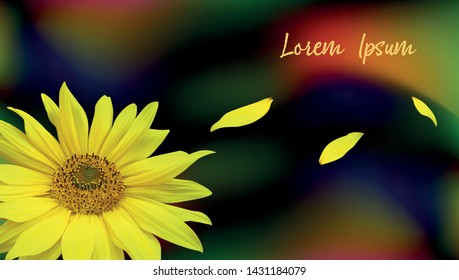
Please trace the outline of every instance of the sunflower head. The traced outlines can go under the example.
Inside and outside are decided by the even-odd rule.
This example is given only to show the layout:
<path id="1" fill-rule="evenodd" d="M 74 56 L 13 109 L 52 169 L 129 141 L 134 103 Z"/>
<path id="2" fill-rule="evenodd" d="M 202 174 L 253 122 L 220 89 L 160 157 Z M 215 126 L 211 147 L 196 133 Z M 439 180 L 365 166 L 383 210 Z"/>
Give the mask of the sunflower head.
<path id="1" fill-rule="evenodd" d="M 65 259 L 123 259 L 126 252 L 132 259 L 159 259 L 161 252 L 159 238 L 193 250 L 202 251 L 202 245 L 194 232 L 185 222 L 211 223 L 206 214 L 181 208 L 169 204 L 202 198 L 212 194 L 207 188 L 193 181 L 175 178 L 201 157 L 214 153 L 210 151 L 199 151 L 191 154 L 181 151 L 151 156 L 168 134 L 168 130 L 150 129 L 158 107 L 158 102 L 149 103 L 138 115 L 136 105 L 132 104 L 123 109 L 115 119 L 111 99 L 106 96 L 101 97 L 95 107 L 95 112 L 90 126 L 85 112 L 64 83 L 60 89 L 59 106 L 43 93 L 42 99 L 49 119 L 56 129 L 57 139 L 29 114 L 19 109 L 9 108 L 24 120 L 25 133 L 6 122 L 0 120 L 0 157 L 7 160 L 8 164 L 0 164 L 0 218 L 7 221 L 0 227 L 0 253 L 8 252 L 7 259 L 55 259 L 61 255 Z"/>

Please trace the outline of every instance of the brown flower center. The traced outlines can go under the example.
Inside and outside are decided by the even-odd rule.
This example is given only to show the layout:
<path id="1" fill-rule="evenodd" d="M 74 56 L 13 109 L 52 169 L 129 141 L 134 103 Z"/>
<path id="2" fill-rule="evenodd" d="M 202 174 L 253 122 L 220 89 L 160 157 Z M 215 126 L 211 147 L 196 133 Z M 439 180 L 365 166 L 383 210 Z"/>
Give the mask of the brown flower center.
<path id="1" fill-rule="evenodd" d="M 75 213 L 86 214 L 99 214 L 103 212 L 108 211 L 115 207 L 123 196 L 124 188 L 123 179 L 115 164 L 110 162 L 106 159 L 93 154 L 91 155 L 86 154 L 84 155 L 74 155 L 66 160 L 66 162 L 58 168 L 54 175 L 54 179 L 51 185 L 50 193 L 51 197 L 55 199 L 63 206 L 71 210 Z"/>

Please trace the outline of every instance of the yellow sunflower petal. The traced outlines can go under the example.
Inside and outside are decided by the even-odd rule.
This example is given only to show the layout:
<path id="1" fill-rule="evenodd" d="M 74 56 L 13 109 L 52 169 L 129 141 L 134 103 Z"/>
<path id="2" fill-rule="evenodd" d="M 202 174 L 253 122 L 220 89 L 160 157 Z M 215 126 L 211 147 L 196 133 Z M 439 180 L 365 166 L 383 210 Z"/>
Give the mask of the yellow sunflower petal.
<path id="1" fill-rule="evenodd" d="M 142 230 L 142 231 L 144 234 L 144 235 L 148 240 L 151 245 L 155 248 L 153 251 L 155 254 L 156 255 L 152 258 L 159 261 L 161 258 L 161 246 L 157 238 L 152 234 L 148 232 Z"/>
<path id="2" fill-rule="evenodd" d="M 64 139 L 71 151 L 77 154 L 83 154 L 87 153 L 88 135 L 88 120 L 84 110 L 69 90 L 65 82 L 64 82 L 60 90 L 59 97 L 59 111 L 61 122 L 61 126 Z"/>
<path id="3" fill-rule="evenodd" d="M 104 224 L 100 219 L 98 215 L 88 215 L 91 230 L 93 235 L 94 241 L 94 248 L 92 254 L 91 259 L 96 260 L 108 260 L 112 259 L 110 241 L 107 230 Z"/>
<path id="4" fill-rule="evenodd" d="M 91 259 L 97 259 L 106 260 L 104 259 L 113 260 L 125 260 L 124 252 L 121 248 L 117 247 L 113 242 L 110 237 L 109 231 L 104 221 L 102 216 L 91 215 L 90 223 L 93 230 L 95 247 L 94 248 L 93 254 Z"/>
<path id="5" fill-rule="evenodd" d="M 143 232 L 125 210 L 118 208 L 111 211 L 103 212 L 103 218 L 111 238 L 115 245 L 127 252 L 132 259 L 143 259 L 147 260 L 158 259 L 158 246 L 149 238 Z"/>
<path id="6" fill-rule="evenodd" d="M 207 215 L 203 213 L 198 211 L 194 211 L 175 206 L 166 204 L 162 204 L 161 208 L 162 207 L 167 211 L 176 216 L 180 219 L 185 222 L 195 222 L 209 225 L 213 225 L 210 219 Z M 155 203 L 160 203 L 158 202 L 152 202 Z"/>
<path id="7" fill-rule="evenodd" d="M 18 223 L 11 221 L 7 221 L 1 225 L 0 228 L 0 244 L 5 243 L 7 243 L 11 241 L 15 242 L 18 236 L 26 229 L 32 224 L 30 223 Z"/>
<path id="8" fill-rule="evenodd" d="M 48 96 L 46 94 L 42 93 L 41 95 L 42 101 L 47 112 L 48 117 L 51 123 L 56 127 L 60 124 L 59 117 L 59 109 L 55 102 Z"/>
<path id="9" fill-rule="evenodd" d="M 431 109 L 422 101 L 417 98 L 413 96 L 412 95 L 412 99 L 415 107 L 420 114 L 429 118 L 429 120 L 430 118 L 436 127 L 437 125 L 437 121 L 435 116 Z"/>
<path id="10" fill-rule="evenodd" d="M 26 186 L 6 185 L 0 184 L 0 201 L 6 201 L 15 200 L 23 198 L 36 196 L 41 195 L 48 193 L 50 186 L 48 185 L 36 185 Z"/>
<path id="11" fill-rule="evenodd" d="M 58 240 L 51 248 L 39 254 L 31 256 L 27 256 L 19 257 L 19 260 L 56 260 L 61 254 L 61 244 Z"/>
<path id="12" fill-rule="evenodd" d="M 118 247 L 110 240 L 109 245 L 110 243 L 110 259 L 113 260 L 125 260 L 124 251 Z M 108 233 L 108 230 L 107 231 Z"/>
<path id="13" fill-rule="evenodd" d="M 70 220 L 66 229 L 62 236 L 61 247 L 62 245 L 62 255 L 64 259 L 69 260 L 88 260 L 91 258 L 94 248 L 94 243 L 93 232 L 94 228 L 91 227 L 89 220 L 90 219 L 88 215 L 75 214 L 70 217 Z"/>
<path id="14" fill-rule="evenodd" d="M 135 119 L 137 111 L 137 107 L 135 104 L 131 104 L 124 108 L 115 120 L 112 127 L 103 144 L 100 150 L 100 156 L 107 156 L 111 150 L 115 147 L 123 136 L 127 132 L 129 128 L 132 124 Z M 111 159 L 108 160 L 112 161 Z"/>
<path id="15" fill-rule="evenodd" d="M 10 124 L 0 120 L 0 134 L 1 136 L 0 141 L 4 142 L 4 146 L 7 151 L 0 151 L 0 153 L 5 154 L 11 153 L 13 155 L 19 153 L 30 158 L 31 163 L 30 165 L 36 164 L 39 166 L 34 170 L 40 169 L 41 171 L 42 167 L 40 166 L 45 166 L 47 171 L 50 170 L 54 171 L 57 167 L 56 163 L 51 161 L 29 141 L 29 138 L 21 131 L 15 127 Z"/>
<path id="16" fill-rule="evenodd" d="M 193 200 L 206 197 L 212 194 L 210 190 L 198 183 L 190 180 L 173 179 L 168 182 L 150 187 L 129 187 L 125 189 L 125 195 L 137 195 L 146 197 L 150 198 L 166 203 L 174 203 L 186 201 Z"/>
<path id="17" fill-rule="evenodd" d="M 143 109 L 132 123 L 125 135 L 121 138 L 117 144 L 113 149 L 109 151 L 108 156 L 111 160 L 115 162 L 126 153 L 127 150 L 149 129 L 152 123 L 157 111 L 158 107 L 158 102 L 152 102 Z"/>
<path id="18" fill-rule="evenodd" d="M 131 198 L 135 198 L 149 202 L 160 207 L 174 215 L 181 220 L 185 222 L 196 222 L 211 225 L 212 223 L 209 217 L 203 213 L 198 211 L 194 211 L 175 206 L 163 203 L 160 202 L 153 199 L 147 198 L 140 196 L 135 195 Z"/>
<path id="19" fill-rule="evenodd" d="M 9 241 L 5 243 L 0 243 L 0 255 L 1 253 L 5 253 L 7 252 L 14 246 L 15 242 L 15 240 L 11 240 L 13 241 Z"/>
<path id="20" fill-rule="evenodd" d="M 7 108 L 11 110 L 23 118 L 24 122 L 25 130 L 27 137 L 34 146 L 54 162 L 54 167 L 56 167 L 65 160 L 65 156 L 63 151 L 60 145 L 56 139 L 35 119 L 27 113 L 23 111 L 9 107 Z"/>
<path id="21" fill-rule="evenodd" d="M 183 162 L 188 158 L 189 154 L 185 152 L 181 151 L 175 151 L 177 152 L 172 152 L 155 156 L 148 158 L 142 160 L 119 168 L 124 177 L 136 176 L 150 171 L 154 168 L 158 169 L 165 169 L 172 168 L 178 165 Z"/>
<path id="22" fill-rule="evenodd" d="M 181 220 L 161 207 L 157 205 L 138 199 L 126 197 L 119 203 L 132 217 L 137 224 L 144 230 L 150 232 L 163 239 L 183 247 L 202 252 L 203 248 L 199 239 L 192 229 Z"/>
<path id="23" fill-rule="evenodd" d="M 323 165 L 337 160 L 344 156 L 350 149 L 352 149 L 359 140 L 364 134 L 360 132 L 352 132 L 345 136 L 336 139 L 328 144 L 324 149 L 319 159 L 319 164 Z"/>
<path id="24" fill-rule="evenodd" d="M 42 100 L 43 103 L 49 119 L 51 123 L 55 126 L 60 144 L 66 156 L 69 156 L 73 154 L 66 142 L 64 138 L 63 132 L 61 124 L 59 109 L 55 102 L 45 94 L 41 94 Z"/>
<path id="25" fill-rule="evenodd" d="M 51 215 L 26 229 L 18 238 L 15 244 L 6 256 L 6 259 L 13 259 L 17 257 L 38 255 L 51 248 L 61 237 L 69 221 L 70 211 L 61 207 L 57 207 Z"/>
<path id="26" fill-rule="evenodd" d="M 88 147 L 88 152 L 98 154 L 101 146 L 105 140 L 112 126 L 113 118 L 113 108 L 112 103 L 110 97 L 104 96 L 100 98 L 95 107 L 95 111 L 89 134 Z"/>
<path id="27" fill-rule="evenodd" d="M 150 129 L 138 137 L 137 141 L 127 150 L 123 156 L 118 159 L 115 163 L 120 168 L 128 164 L 142 160 L 148 157 L 153 154 L 153 153 L 165 139 L 169 132 L 169 130 L 162 130 Z"/>
<path id="28" fill-rule="evenodd" d="M 149 158 L 139 162 L 132 164 L 120 169 L 121 173 L 125 176 L 125 185 L 134 187 L 137 186 L 150 186 L 164 183 L 174 178 L 184 171 L 195 162 L 202 157 L 215 153 L 212 151 L 207 151 L 203 150 L 190 154 L 173 153 Z"/>
<path id="29" fill-rule="evenodd" d="M 266 98 L 259 101 L 242 107 L 231 111 L 227 113 L 217 122 L 211 127 L 210 131 L 212 132 L 216 130 L 221 128 L 232 127 L 238 127 L 250 124 L 258 120 L 264 116 L 269 110 L 273 100 L 272 98 Z"/>
<path id="30" fill-rule="evenodd" d="M 27 168 L 45 174 L 52 176 L 51 175 L 56 171 L 48 165 L 34 158 L 33 154 L 28 154 L 10 142 L 5 141 L 2 139 L 0 139 L 0 157 L 12 164 Z"/>
<path id="31" fill-rule="evenodd" d="M 16 222 L 23 222 L 31 220 L 36 218 L 47 213 L 51 210 L 59 206 L 58 202 L 54 199 L 41 197 L 27 197 L 29 198 L 24 198 L 1 203 L 0 204 L 0 217 Z"/>
<path id="32" fill-rule="evenodd" d="M 91 228 L 93 233 L 94 241 L 94 248 L 93 253 L 91 257 L 92 260 L 124 260 L 124 254 L 123 250 L 115 246 L 110 237 L 107 229 L 101 216 L 95 215 L 89 215 L 89 220 Z"/>
<path id="33" fill-rule="evenodd" d="M 41 173 L 30 169 L 15 165 L 7 164 L 0 164 L 0 181 L 10 185 L 46 185 L 50 184 L 51 180 L 51 175 L 46 175 Z"/>
<path id="34" fill-rule="evenodd" d="M 22 131 L 10 124 L 4 121 L 0 120 L 0 134 L 3 139 L 8 140 L 8 142 L 18 142 L 17 146 L 22 148 L 28 151 L 29 149 L 34 150 L 31 148 L 34 148 L 30 143 L 27 138 L 27 137 Z"/>

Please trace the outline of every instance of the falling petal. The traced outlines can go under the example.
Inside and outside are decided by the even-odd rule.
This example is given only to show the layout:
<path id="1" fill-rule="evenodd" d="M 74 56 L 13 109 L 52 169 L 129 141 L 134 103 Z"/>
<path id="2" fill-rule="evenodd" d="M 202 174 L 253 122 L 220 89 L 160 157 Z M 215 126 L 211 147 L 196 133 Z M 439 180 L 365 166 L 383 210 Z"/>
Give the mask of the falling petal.
<path id="1" fill-rule="evenodd" d="M 437 121 L 435 116 L 431 109 L 422 101 L 417 98 L 413 96 L 412 99 L 415 107 L 421 115 L 425 116 L 431 119 L 435 126 L 437 126 Z"/>
<path id="2" fill-rule="evenodd" d="M 328 144 L 324 149 L 319 159 L 319 164 L 323 165 L 337 160 L 344 156 L 349 150 L 355 146 L 355 145 L 363 135 L 365 133 L 357 132 L 352 132 L 345 136 L 336 139 Z"/>
<path id="3" fill-rule="evenodd" d="M 211 127 L 210 131 L 212 132 L 218 129 L 228 127 L 238 127 L 250 124 L 258 120 L 264 116 L 269 110 L 273 99 L 271 98 L 266 98 L 259 101 L 242 107 L 231 111 L 227 113 L 217 122 Z"/>

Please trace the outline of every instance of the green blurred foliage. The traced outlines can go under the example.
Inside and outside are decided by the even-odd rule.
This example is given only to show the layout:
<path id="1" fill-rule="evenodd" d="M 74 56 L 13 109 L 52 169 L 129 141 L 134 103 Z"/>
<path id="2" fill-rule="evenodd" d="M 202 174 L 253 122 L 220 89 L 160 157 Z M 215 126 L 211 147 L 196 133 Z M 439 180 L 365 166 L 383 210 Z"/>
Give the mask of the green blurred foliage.
<path id="1" fill-rule="evenodd" d="M 254 64 L 248 64 L 235 64 L 200 73 L 190 77 L 182 83 L 175 87 L 171 93 L 174 97 L 171 104 L 182 118 L 191 124 L 196 124 L 209 123 L 217 120 L 224 114 L 229 111 L 260 100 L 269 97 L 274 98 L 273 107 L 282 100 L 288 98 L 284 93 L 287 86 L 284 80 L 278 79 L 279 75 L 274 67 L 270 67 L 262 63 Z"/>
<path id="2" fill-rule="evenodd" d="M 0 89 L 5 87 L 8 88 L 15 85 L 16 81 L 19 79 L 21 60 L 20 62 L 21 57 L 18 52 L 19 51 L 18 14 L 6 3 L 0 1 Z"/>
<path id="3" fill-rule="evenodd" d="M 259 136 L 249 136 L 238 138 L 229 138 L 205 144 L 201 148 L 209 149 L 217 152 L 215 155 L 209 156 L 208 160 L 203 160 L 192 166 L 189 170 L 185 171 L 184 176 L 195 178 L 201 183 L 210 188 L 213 193 L 213 199 L 225 199 L 250 193 L 256 191 L 267 184 L 281 180 L 290 169 L 291 161 L 289 154 L 282 142 L 274 140 L 276 139 Z"/>

